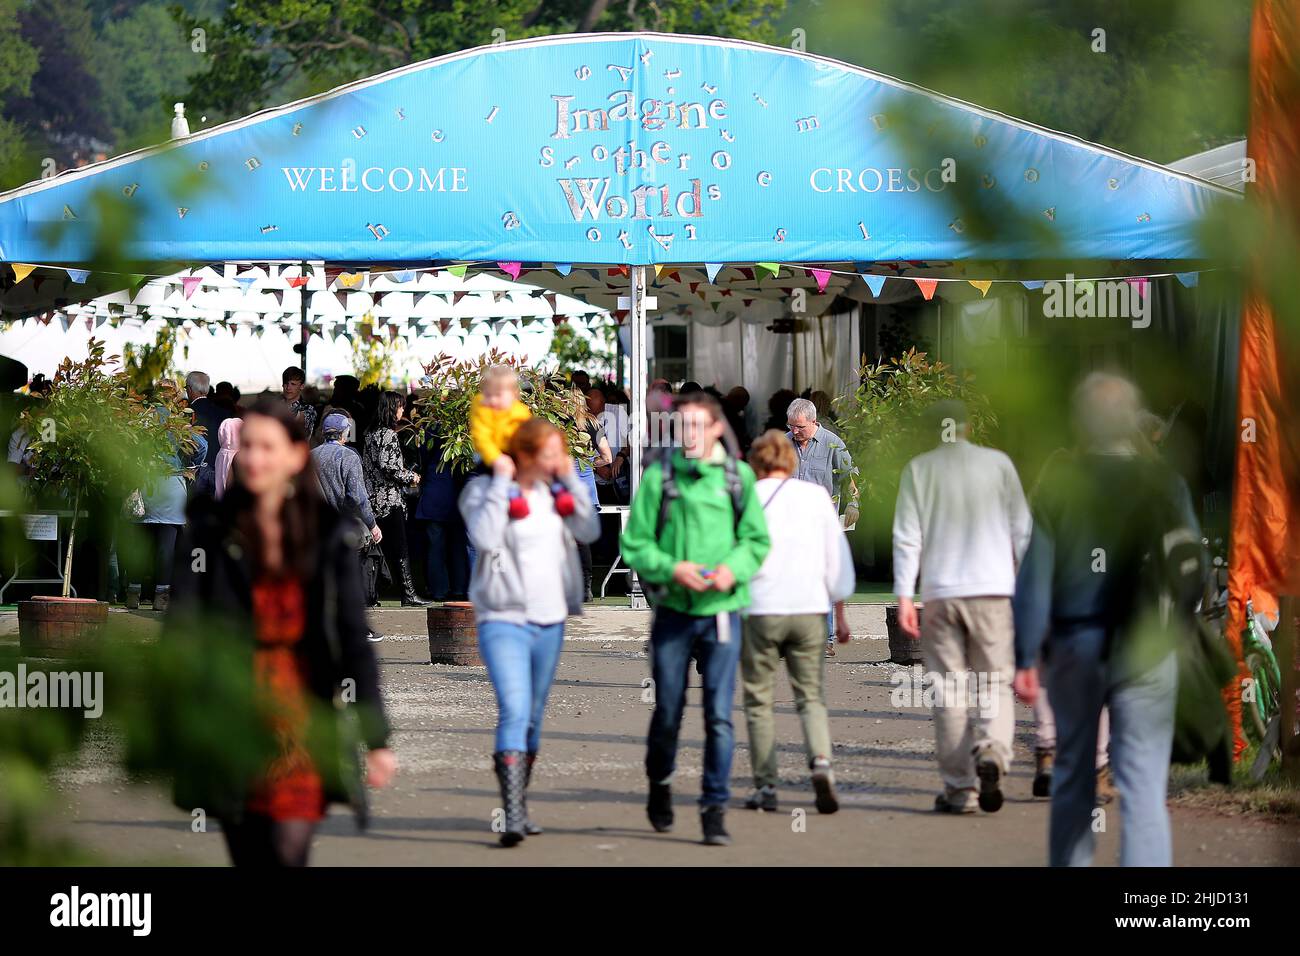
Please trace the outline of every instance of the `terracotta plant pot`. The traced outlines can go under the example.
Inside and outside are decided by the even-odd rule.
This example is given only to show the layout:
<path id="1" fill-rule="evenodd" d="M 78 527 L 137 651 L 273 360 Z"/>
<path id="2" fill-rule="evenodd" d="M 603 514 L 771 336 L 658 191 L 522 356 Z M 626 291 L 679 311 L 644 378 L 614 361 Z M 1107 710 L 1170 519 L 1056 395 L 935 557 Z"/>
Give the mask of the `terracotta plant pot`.
<path id="1" fill-rule="evenodd" d="M 94 648 L 106 623 L 109 605 L 105 602 L 84 598 L 69 598 L 50 596 L 38 596 L 18 603 L 20 646 L 25 655 L 40 657 L 73 657 L 81 655 Z"/>
<path id="2" fill-rule="evenodd" d="M 898 605 L 889 605 L 886 609 L 886 620 L 890 660 L 895 663 L 907 665 L 915 663 L 922 663 L 921 644 L 919 640 L 914 640 L 901 629 L 898 620 Z M 918 623 L 924 610 L 918 606 Z"/>
<path id="3" fill-rule="evenodd" d="M 429 635 L 430 663 L 469 666 L 483 665 L 483 661 L 479 653 L 475 620 L 472 604 L 465 602 L 449 602 L 443 605 L 428 607 L 427 614 Z"/>

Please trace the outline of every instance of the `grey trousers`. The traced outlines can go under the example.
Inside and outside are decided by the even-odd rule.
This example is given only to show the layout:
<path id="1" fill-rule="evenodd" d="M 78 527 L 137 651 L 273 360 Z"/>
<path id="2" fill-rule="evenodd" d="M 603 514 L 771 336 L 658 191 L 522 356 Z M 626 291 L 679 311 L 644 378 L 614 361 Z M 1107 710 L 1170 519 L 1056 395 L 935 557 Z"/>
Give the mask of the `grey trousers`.
<path id="1" fill-rule="evenodd" d="M 1109 660 L 1102 660 L 1105 634 L 1103 629 L 1078 629 L 1065 636 L 1052 635 L 1048 640 L 1046 681 L 1056 719 L 1056 746 L 1049 824 L 1049 863 L 1054 866 L 1087 866 L 1093 862 L 1095 835 L 1108 825 L 1106 808 L 1095 808 L 1097 738 L 1102 707 L 1109 707 L 1111 772 L 1120 795 L 1120 864 L 1124 866 L 1171 866 L 1172 850 L 1166 795 L 1174 722 L 1177 668 L 1173 652 L 1140 672 L 1124 663 L 1120 635 Z"/>

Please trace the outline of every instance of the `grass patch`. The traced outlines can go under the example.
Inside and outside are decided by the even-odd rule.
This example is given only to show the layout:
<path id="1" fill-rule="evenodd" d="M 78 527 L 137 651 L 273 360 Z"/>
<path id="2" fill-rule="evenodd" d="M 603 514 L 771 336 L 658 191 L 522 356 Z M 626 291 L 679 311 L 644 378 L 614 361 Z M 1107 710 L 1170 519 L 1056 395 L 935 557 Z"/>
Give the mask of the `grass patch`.
<path id="1" fill-rule="evenodd" d="M 1257 751 L 1256 745 L 1252 745 L 1234 767 L 1232 787 L 1209 783 L 1206 764 L 1171 766 L 1169 782 L 1169 802 L 1176 806 L 1206 809 L 1229 815 L 1246 815 L 1293 820 L 1300 816 L 1300 789 L 1282 777 L 1280 769 L 1276 764 L 1258 781 L 1251 779 L 1249 772 Z"/>

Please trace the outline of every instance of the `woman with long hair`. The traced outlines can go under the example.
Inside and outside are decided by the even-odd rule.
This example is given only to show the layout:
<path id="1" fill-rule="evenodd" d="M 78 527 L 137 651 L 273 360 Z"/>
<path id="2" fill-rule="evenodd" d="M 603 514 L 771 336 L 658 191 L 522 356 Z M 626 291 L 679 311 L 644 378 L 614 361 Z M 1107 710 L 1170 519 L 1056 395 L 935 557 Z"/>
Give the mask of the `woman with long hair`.
<path id="1" fill-rule="evenodd" d="M 215 675 L 226 651 L 248 671 L 247 698 L 216 697 L 229 712 L 204 715 L 216 726 L 237 726 L 247 704 L 271 748 L 248 779 L 218 778 L 204 760 L 191 761 L 188 774 L 177 774 L 177 801 L 185 808 L 202 807 L 219 820 L 234 865 L 306 866 L 313 834 L 332 800 L 361 806 L 360 768 L 349 767 L 354 754 L 344 750 L 339 701 L 355 712 L 362 740 L 368 748 L 365 764 L 370 785 L 385 787 L 396 771 L 396 759 L 387 746 L 389 731 L 382 704 L 375 657 L 367 640 L 354 529 L 321 499 L 310 463 L 308 438 L 301 418 L 282 402 L 263 398 L 249 412 L 242 427 L 235 482 L 220 502 L 196 497 L 164 640 L 195 644 L 193 658 L 206 653 Z M 247 740 L 222 741 L 229 749 L 248 745 Z"/>
<path id="2" fill-rule="evenodd" d="M 401 607 L 426 607 L 429 602 L 422 600 L 416 592 L 411 567 L 406 531 L 407 512 L 405 498 L 407 490 L 418 487 L 420 480 L 419 473 L 409 468 L 404 458 L 397 430 L 405 412 L 403 397 L 395 391 L 385 391 L 379 397 L 371 427 L 366 434 L 362 453 L 363 473 L 372 508 L 382 534 L 380 543 L 393 580 L 399 581 L 402 590 Z"/>
<path id="3" fill-rule="evenodd" d="M 478 552 L 468 593 L 475 610 L 479 647 L 497 696 L 499 714 L 493 758 L 505 813 L 501 844 L 511 846 L 540 831 L 528 818 L 525 794 L 539 749 L 544 709 L 562 648 L 566 616 L 582 613 L 583 584 L 575 543 L 589 543 L 599 536 L 599 524 L 592 501 L 581 485 L 562 432 L 544 419 L 532 418 L 519 425 L 504 454 L 495 460 L 491 474 L 477 477 L 467 485 L 458 502 L 471 542 Z M 562 518 L 550 487 L 559 480 L 573 497 L 573 512 Z M 512 482 L 528 500 L 528 515 L 512 520 L 508 515 Z"/>

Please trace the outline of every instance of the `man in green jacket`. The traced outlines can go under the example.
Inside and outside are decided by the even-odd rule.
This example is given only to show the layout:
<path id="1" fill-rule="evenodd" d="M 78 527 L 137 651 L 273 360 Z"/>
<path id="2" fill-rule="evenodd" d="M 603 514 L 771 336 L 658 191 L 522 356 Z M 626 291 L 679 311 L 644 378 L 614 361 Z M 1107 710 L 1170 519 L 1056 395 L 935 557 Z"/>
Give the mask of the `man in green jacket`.
<path id="1" fill-rule="evenodd" d="M 721 441 L 727 426 L 720 404 L 705 392 L 683 394 L 675 405 L 683 445 L 646 467 L 620 543 L 624 560 L 651 587 L 655 608 L 650 640 L 655 706 L 648 734 L 646 767 L 649 780 L 648 817 L 657 832 L 669 832 L 673 822 L 670 780 L 673 773 L 691 660 L 698 660 L 703 682 L 706 740 L 700 816 L 706 845 L 730 844 L 724 824 L 734 740 L 731 712 L 741 643 L 739 611 L 749 605 L 749 583 L 769 551 L 768 531 L 750 467 L 728 456 Z"/>

